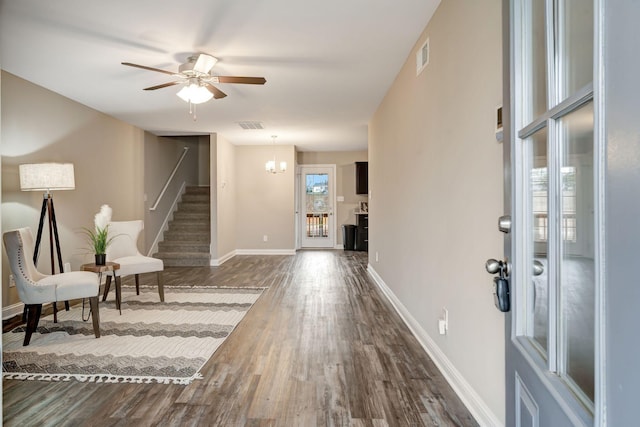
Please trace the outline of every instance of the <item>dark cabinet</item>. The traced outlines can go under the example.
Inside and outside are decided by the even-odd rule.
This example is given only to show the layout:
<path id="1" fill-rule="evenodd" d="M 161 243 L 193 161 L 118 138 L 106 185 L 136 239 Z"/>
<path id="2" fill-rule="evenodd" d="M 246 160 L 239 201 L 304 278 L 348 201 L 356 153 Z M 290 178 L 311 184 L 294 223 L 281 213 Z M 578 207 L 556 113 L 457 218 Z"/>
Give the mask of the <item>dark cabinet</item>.
<path id="1" fill-rule="evenodd" d="M 357 219 L 356 230 L 356 234 L 355 251 L 368 251 L 368 214 L 356 214 Z"/>
<path id="2" fill-rule="evenodd" d="M 368 195 L 368 162 L 355 162 L 356 170 L 356 194 L 361 195 Z"/>

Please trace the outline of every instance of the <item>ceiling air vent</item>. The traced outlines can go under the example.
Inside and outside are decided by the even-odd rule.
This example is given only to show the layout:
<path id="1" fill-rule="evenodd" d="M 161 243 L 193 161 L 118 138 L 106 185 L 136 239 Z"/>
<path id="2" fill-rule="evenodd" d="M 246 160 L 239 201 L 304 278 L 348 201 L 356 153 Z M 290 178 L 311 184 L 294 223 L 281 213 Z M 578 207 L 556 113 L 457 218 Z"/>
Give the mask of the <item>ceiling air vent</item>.
<path id="1" fill-rule="evenodd" d="M 257 121 L 240 121 L 242 122 L 238 122 L 238 124 L 242 129 L 249 130 L 257 130 L 264 129 L 264 127 L 262 123 Z"/>
<path id="2" fill-rule="evenodd" d="M 416 75 L 419 75 L 429 63 L 429 56 L 430 52 L 429 43 L 429 38 L 427 38 L 420 48 L 416 54 Z"/>

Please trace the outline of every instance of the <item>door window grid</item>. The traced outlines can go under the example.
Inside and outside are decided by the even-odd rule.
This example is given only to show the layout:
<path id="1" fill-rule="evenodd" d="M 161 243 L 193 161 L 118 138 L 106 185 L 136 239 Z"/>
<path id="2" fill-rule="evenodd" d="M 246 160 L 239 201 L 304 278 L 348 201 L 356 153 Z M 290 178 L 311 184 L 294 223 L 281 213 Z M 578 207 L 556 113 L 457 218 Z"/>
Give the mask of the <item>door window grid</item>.
<path id="1" fill-rule="evenodd" d="M 548 187 L 548 178 L 547 167 L 536 168 L 531 171 L 531 175 L 534 222 L 533 226 L 534 230 L 534 242 L 546 242 L 548 238 L 548 209 L 547 205 Z M 576 190 L 576 168 L 572 166 L 562 168 L 562 179 L 563 183 L 562 196 L 562 221 L 561 228 L 563 241 L 575 243 L 577 240 L 577 229 L 576 206 L 577 195 Z"/>
<path id="2" fill-rule="evenodd" d="M 557 260 L 567 249 L 566 242 L 575 243 L 578 238 L 577 196 L 575 186 L 575 169 L 573 175 L 573 189 L 566 189 L 561 187 L 571 187 L 571 179 L 564 180 L 559 144 L 563 143 L 562 124 L 563 118 L 593 99 L 592 64 L 593 19 L 587 19 L 586 26 L 576 26 L 576 12 L 593 17 L 593 2 L 577 0 L 521 0 L 525 17 L 523 22 L 520 49 L 524 74 L 516 79 L 519 88 L 520 112 L 516 114 L 517 135 L 521 138 L 520 142 L 526 144 L 529 137 L 542 127 L 550 128 L 548 151 L 554 154 L 554 160 L 550 167 L 552 176 L 551 185 L 558 188 L 556 197 L 551 202 L 550 209 L 561 208 L 561 215 L 550 217 L 546 214 L 548 194 L 541 191 L 533 198 L 529 199 L 529 210 L 535 207 L 536 211 L 528 221 L 533 230 L 531 252 L 522 259 L 531 263 L 541 244 L 552 240 L 548 255 L 548 264 L 545 268 L 549 276 L 549 335 L 550 343 L 548 363 L 549 370 L 558 374 L 589 410 L 593 412 L 593 396 L 586 397 L 585 393 L 567 373 L 566 335 L 562 311 L 557 308 L 563 302 L 561 288 L 563 279 L 561 262 Z M 528 301 L 521 306 L 529 312 L 516 314 L 517 330 L 533 338 L 530 320 L 533 314 L 534 302 Z M 575 57 L 576 40 L 581 38 L 588 39 L 587 59 Z M 544 27 L 546 55 L 540 56 L 540 24 Z M 548 109 L 541 112 L 539 101 L 546 95 Z M 530 288 L 530 276 L 523 272 L 525 280 L 522 285 Z M 530 299 L 536 299 L 535 291 L 526 293 Z M 595 305 L 582 308 L 595 312 Z M 546 78 L 539 78 L 541 69 Z M 539 348 L 539 344 L 532 340 L 533 346 Z M 540 19 L 541 4 L 544 17 Z M 528 149 L 520 151 L 526 155 Z"/>
<path id="3" fill-rule="evenodd" d="M 306 208 L 306 237 L 311 238 L 324 238 L 328 237 L 329 229 L 329 218 L 328 207 L 330 206 L 329 195 L 329 178 L 327 174 L 306 174 L 305 180 L 306 196 L 305 204 Z"/>

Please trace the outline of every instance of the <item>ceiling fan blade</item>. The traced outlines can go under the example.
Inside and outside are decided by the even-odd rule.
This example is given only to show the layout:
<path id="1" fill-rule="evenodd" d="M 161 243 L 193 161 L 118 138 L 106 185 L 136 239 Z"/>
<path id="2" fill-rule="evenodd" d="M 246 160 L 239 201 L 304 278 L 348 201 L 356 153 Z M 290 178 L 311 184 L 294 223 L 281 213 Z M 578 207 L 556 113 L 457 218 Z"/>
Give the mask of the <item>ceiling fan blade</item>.
<path id="1" fill-rule="evenodd" d="M 220 99 L 226 97 L 227 95 L 219 89 L 208 83 L 204 84 L 204 86 L 213 94 L 215 99 Z"/>
<path id="2" fill-rule="evenodd" d="M 257 84 L 262 85 L 266 83 L 266 79 L 263 77 L 248 77 L 226 76 L 217 76 L 219 83 L 225 83 L 248 84 Z"/>
<path id="3" fill-rule="evenodd" d="M 183 82 L 177 81 L 173 81 L 175 82 L 170 82 L 154 86 L 145 88 L 142 90 L 154 90 L 163 88 L 171 86 L 182 83 Z"/>
<path id="4" fill-rule="evenodd" d="M 150 67 L 137 64 L 135 64 L 127 62 L 123 62 L 120 64 L 124 65 L 142 69 L 146 70 L 159 72 L 171 75 L 176 75 L 177 73 L 172 72 L 160 69 Z"/>

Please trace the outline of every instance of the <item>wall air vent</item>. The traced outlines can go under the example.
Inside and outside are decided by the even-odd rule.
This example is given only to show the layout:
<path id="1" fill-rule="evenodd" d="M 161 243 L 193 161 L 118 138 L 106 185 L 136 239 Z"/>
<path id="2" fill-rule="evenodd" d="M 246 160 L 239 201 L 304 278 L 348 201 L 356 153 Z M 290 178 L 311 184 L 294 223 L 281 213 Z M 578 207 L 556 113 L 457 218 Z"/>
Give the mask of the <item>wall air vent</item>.
<path id="1" fill-rule="evenodd" d="M 429 63 L 430 50 L 429 41 L 428 37 L 425 42 L 421 46 L 416 54 L 416 75 L 419 75 Z"/>
<path id="2" fill-rule="evenodd" d="M 257 121 L 240 121 L 242 122 L 238 122 L 238 124 L 242 129 L 249 130 L 257 130 L 264 129 L 264 127 L 262 123 Z"/>

